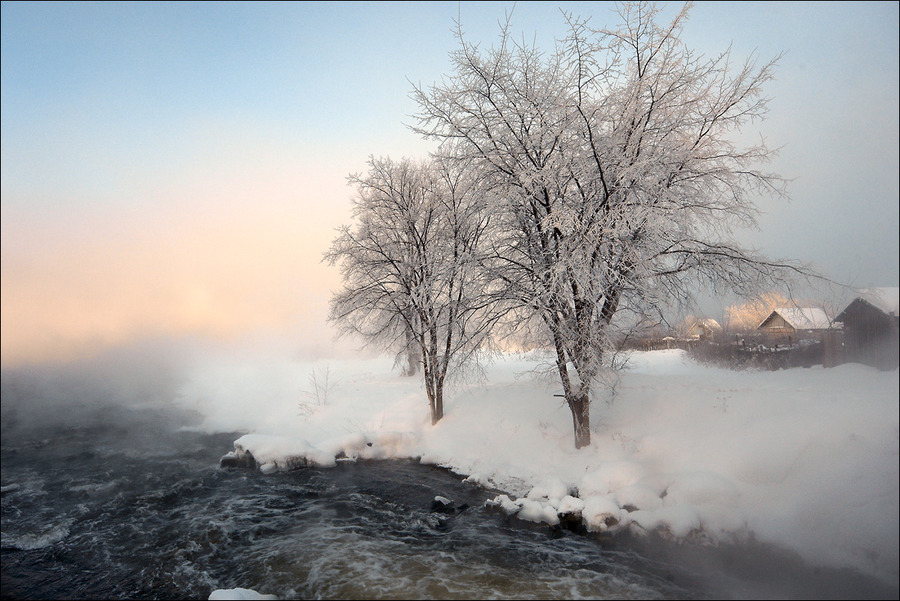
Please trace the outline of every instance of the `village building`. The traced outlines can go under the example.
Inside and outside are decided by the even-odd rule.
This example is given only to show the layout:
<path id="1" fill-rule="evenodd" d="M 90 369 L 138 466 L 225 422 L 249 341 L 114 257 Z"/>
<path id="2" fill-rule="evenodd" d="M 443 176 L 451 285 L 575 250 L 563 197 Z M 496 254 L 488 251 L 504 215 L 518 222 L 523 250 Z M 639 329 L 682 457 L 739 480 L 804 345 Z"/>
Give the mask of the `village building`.
<path id="1" fill-rule="evenodd" d="M 692 340 L 710 341 L 724 330 L 722 327 L 715 319 L 707 318 L 696 320 L 687 331 L 685 337 Z"/>
<path id="2" fill-rule="evenodd" d="M 872 288 L 860 290 L 858 295 L 834 320 L 843 324 L 844 360 L 870 365 L 885 370 L 896 369 L 898 365 L 898 314 L 900 314 L 900 287 L 891 288 Z"/>
<path id="3" fill-rule="evenodd" d="M 806 339 L 821 340 L 824 334 L 833 328 L 833 324 L 823 309 L 815 307 L 791 307 L 789 308 L 776 308 L 757 326 L 757 331 L 764 334 L 768 337 L 781 341 L 794 342 Z"/>

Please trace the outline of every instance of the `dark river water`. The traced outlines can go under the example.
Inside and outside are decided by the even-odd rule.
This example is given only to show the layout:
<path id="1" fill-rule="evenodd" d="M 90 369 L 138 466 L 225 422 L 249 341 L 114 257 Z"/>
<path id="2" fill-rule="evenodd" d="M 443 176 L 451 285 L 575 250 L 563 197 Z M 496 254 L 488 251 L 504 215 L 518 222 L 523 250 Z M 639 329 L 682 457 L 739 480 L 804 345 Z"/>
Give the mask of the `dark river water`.
<path id="1" fill-rule="evenodd" d="M 397 599 L 611 598 L 710 599 L 747 598 L 896 598 L 897 591 L 849 572 L 809 568 L 790 555 L 757 545 L 714 549 L 645 538 L 606 538 L 520 522 L 484 506 L 484 501 L 498 494 L 462 482 L 459 475 L 411 461 L 341 463 L 333 469 L 310 469 L 267 475 L 248 469 L 219 467 L 219 461 L 240 433 L 206 434 L 180 429 L 192 416 L 150 410 L 115 408 L 63 410 L 42 427 L 26 420 L 23 412 L 7 407 L 2 417 L 2 595 L 3 599 L 207 599 L 215 589 L 246 588 L 281 598 Z M 452 514 L 432 510 L 436 494 L 453 500 Z"/>

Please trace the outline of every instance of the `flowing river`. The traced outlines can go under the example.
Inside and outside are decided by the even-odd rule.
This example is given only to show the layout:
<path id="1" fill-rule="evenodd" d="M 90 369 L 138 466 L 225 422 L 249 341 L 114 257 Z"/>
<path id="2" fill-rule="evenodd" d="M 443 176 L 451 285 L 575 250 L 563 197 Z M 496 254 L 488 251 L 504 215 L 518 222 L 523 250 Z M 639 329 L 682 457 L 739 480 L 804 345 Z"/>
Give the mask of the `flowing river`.
<path id="1" fill-rule="evenodd" d="M 14 411 L 5 412 L 2 439 L 2 599 L 206 599 L 216 589 L 246 588 L 283 598 L 399 599 L 406 598 L 539 598 L 543 599 L 616 598 L 890 598 L 896 592 L 847 572 L 810 569 L 791 556 L 752 546 L 713 549 L 644 538 L 604 538 L 518 521 L 483 505 L 498 492 L 473 487 L 451 472 L 411 461 L 345 462 L 332 469 L 310 469 L 267 475 L 255 470 L 219 467 L 219 461 L 240 433 L 205 434 L 179 428 L 190 416 L 110 407 L 59 416 L 48 426 L 25 425 Z M 434 498 L 439 495 L 452 500 L 452 512 L 434 510 Z"/>

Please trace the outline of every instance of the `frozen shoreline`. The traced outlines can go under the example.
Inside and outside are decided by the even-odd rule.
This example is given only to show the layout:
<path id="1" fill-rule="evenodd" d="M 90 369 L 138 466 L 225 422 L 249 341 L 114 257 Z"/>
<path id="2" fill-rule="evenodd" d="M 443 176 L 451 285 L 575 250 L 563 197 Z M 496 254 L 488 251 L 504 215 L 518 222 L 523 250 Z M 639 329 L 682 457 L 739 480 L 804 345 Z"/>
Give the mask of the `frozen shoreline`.
<path id="1" fill-rule="evenodd" d="M 263 471 L 333 465 L 339 455 L 351 459 L 420 458 L 421 462 L 441 466 L 509 496 L 494 501 L 525 519 L 552 523 L 561 513 L 579 513 L 588 531 L 666 531 L 677 538 L 702 536 L 713 542 L 750 532 L 760 541 L 795 551 L 813 566 L 854 569 L 897 587 L 898 446 L 897 371 L 882 372 L 859 365 L 764 372 L 736 372 L 694 364 L 678 350 L 634 354 L 630 370 L 621 376 L 615 398 L 595 400 L 593 407 L 594 439 L 590 448 L 574 451 L 569 413 L 553 399 L 553 382 L 522 375 L 535 367 L 535 359 L 506 355 L 487 367 L 486 383 L 457 388 L 449 397 L 445 419 L 432 427 L 419 380 L 397 376 L 387 359 L 299 364 L 267 361 L 235 378 L 235 370 L 201 372 L 183 392 L 181 403 L 206 415 L 204 429 L 249 431 L 235 446 L 253 455 Z M 302 387 L 312 370 L 330 368 L 335 384 L 324 402 L 311 407 Z"/>

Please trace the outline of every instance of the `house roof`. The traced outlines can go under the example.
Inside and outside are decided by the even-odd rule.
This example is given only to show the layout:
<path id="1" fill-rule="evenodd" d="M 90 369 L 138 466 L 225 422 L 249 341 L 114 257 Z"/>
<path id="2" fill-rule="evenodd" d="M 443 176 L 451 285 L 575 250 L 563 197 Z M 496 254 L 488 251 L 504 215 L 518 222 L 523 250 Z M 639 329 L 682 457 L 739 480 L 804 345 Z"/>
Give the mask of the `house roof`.
<path id="1" fill-rule="evenodd" d="M 687 332 L 689 335 L 697 330 L 701 330 L 705 332 L 718 332 L 722 330 L 721 326 L 715 319 L 709 318 L 703 319 L 696 319 Z"/>
<path id="2" fill-rule="evenodd" d="M 720 324 L 714 319 L 710 318 L 706 318 L 702 319 L 697 319 L 693 325 L 696 326 L 705 327 L 715 329 L 722 329 Z"/>
<path id="3" fill-rule="evenodd" d="M 896 319 L 900 313 L 900 287 L 883 287 L 879 288 L 874 288 L 860 289 L 857 296 L 834 320 L 843 322 L 852 317 L 852 313 L 857 310 L 860 306 L 872 308 Z M 851 311 L 850 315 L 847 311 Z"/>
<path id="4" fill-rule="evenodd" d="M 897 316 L 900 312 L 900 287 L 883 287 L 879 288 L 874 288 L 860 289 L 858 298 L 863 300 L 887 314 Z"/>
<path id="5" fill-rule="evenodd" d="M 796 330 L 809 330 L 828 329 L 832 327 L 832 322 L 827 316 L 823 309 L 814 307 L 802 308 L 791 307 L 789 308 L 777 308 L 770 313 L 760 324 L 757 328 L 761 328 L 777 315 L 779 316 L 792 327 Z"/>

